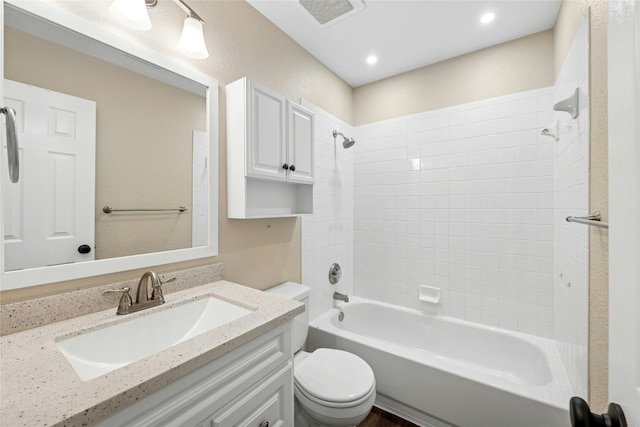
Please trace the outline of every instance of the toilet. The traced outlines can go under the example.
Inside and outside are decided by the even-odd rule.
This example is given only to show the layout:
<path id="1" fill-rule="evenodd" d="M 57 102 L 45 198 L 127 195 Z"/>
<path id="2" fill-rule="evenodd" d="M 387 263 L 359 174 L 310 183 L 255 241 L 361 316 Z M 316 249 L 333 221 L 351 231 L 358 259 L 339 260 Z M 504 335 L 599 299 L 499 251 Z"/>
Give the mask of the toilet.
<path id="1" fill-rule="evenodd" d="M 374 373 L 370 366 L 361 358 L 351 353 L 334 349 L 320 348 L 310 353 L 301 350 L 306 340 L 308 331 L 308 311 L 293 318 L 294 377 L 295 413 L 295 427 L 343 426 L 354 426 L 366 418 L 372 407 L 376 397 Z M 308 305 L 310 288 L 294 282 L 287 282 L 270 289 L 266 292 L 282 297 L 302 302 Z"/>

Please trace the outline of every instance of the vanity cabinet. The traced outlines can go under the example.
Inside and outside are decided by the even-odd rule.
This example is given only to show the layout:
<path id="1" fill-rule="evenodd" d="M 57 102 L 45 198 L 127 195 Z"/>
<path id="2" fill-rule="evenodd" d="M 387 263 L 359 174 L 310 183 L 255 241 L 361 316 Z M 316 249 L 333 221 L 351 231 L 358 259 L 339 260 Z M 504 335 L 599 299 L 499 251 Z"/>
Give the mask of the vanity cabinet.
<path id="1" fill-rule="evenodd" d="M 312 198 L 314 178 L 314 113 L 272 90 L 245 78 L 243 78 L 226 86 L 227 118 L 227 176 L 228 218 L 255 218 L 293 216 L 312 213 Z"/>
<path id="2" fill-rule="evenodd" d="M 190 427 L 204 426 L 211 427 L 236 426 L 259 427 L 293 427 L 293 368 L 291 334 L 291 322 L 287 322 L 183 377 L 105 420 L 98 425 L 104 427 L 122 426 L 133 427 L 161 426 Z"/>

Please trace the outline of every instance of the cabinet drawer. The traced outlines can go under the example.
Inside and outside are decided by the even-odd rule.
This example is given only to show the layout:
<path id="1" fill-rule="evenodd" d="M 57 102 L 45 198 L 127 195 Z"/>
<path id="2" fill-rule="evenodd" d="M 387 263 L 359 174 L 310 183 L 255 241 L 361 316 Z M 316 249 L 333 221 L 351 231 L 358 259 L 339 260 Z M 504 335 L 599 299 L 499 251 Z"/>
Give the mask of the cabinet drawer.
<path id="1" fill-rule="evenodd" d="M 204 422 L 195 424 L 210 427 L 227 427 L 231 426 L 244 427 L 259 427 L 268 425 L 270 427 L 289 427 L 293 425 L 293 405 L 294 399 L 293 392 L 292 365 L 289 361 L 287 364 L 251 389 L 212 416 L 208 417 Z"/>

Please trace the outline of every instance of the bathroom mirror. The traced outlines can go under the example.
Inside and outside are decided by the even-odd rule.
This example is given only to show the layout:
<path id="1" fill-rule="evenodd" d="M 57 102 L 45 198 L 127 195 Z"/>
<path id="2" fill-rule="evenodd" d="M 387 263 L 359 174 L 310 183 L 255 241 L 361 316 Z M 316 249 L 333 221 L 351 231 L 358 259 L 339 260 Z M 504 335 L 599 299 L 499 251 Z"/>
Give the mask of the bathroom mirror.
<path id="1" fill-rule="evenodd" d="M 0 248 L 0 291 L 217 255 L 218 103 L 217 81 L 187 67 L 175 64 L 155 52 L 116 36 L 44 2 L 6 0 L 3 6 L 4 41 L 2 101 L 18 111 L 17 122 L 21 164 L 20 181 L 14 185 L 8 181 L 6 143 L 3 133 L 0 195 L 3 201 L 0 218 L 4 241 Z M 105 205 L 114 210 L 110 213 L 103 212 Z M 37 149 L 45 139 L 48 146 Z"/>

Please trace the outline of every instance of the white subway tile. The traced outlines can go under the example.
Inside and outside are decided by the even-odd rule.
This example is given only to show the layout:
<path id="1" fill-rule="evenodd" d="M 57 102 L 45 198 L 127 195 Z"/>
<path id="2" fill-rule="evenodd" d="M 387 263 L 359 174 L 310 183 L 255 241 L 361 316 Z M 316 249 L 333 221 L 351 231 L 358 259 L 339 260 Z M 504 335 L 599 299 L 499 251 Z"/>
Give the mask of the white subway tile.
<path id="1" fill-rule="evenodd" d="M 436 284 L 443 289 L 443 304 L 437 309 L 438 313 L 546 336 L 553 334 L 555 296 L 552 272 L 554 225 L 558 217 L 554 204 L 558 199 L 570 208 L 588 200 L 587 186 L 557 198 L 551 196 L 558 183 L 554 182 L 554 162 L 566 176 L 559 183 L 568 191 L 578 185 L 577 168 L 588 166 L 588 161 L 574 160 L 569 156 L 586 156 L 586 147 L 573 142 L 581 136 L 580 123 L 568 134 L 572 139 L 563 146 L 539 138 L 540 121 L 548 117 L 553 98 L 548 88 L 476 103 L 471 106 L 436 111 L 359 127 L 356 134 L 367 145 L 358 144 L 356 154 L 337 159 L 341 186 L 335 186 L 336 165 L 331 137 L 326 137 L 318 146 L 316 181 L 314 192 L 315 214 L 302 221 L 303 278 L 309 281 L 309 270 L 318 277 L 312 286 L 324 289 L 325 264 L 337 256 L 346 256 L 345 265 L 355 263 L 355 272 L 348 279 L 356 294 L 417 308 L 418 284 Z M 319 313 L 332 305 L 329 292 L 312 294 L 312 311 Z M 322 113 L 319 121 L 326 129 L 349 128 Z M 577 267 L 579 248 L 572 246 L 572 260 L 563 261 Z M 584 239 L 586 232 L 579 231 L 574 235 Z M 556 147 L 561 155 L 555 159 Z"/>

